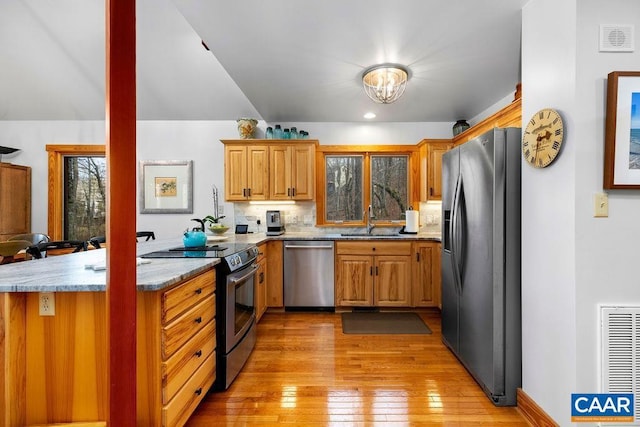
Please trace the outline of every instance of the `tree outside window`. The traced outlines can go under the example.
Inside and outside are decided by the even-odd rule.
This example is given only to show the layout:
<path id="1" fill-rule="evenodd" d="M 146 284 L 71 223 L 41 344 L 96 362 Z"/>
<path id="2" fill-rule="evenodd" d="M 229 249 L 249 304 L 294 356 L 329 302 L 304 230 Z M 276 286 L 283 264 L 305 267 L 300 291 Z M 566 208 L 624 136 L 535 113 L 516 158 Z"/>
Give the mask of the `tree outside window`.
<path id="1" fill-rule="evenodd" d="M 74 156 L 65 156 L 64 161 L 64 239 L 81 240 L 87 240 L 94 236 L 104 236 L 106 232 L 106 224 L 105 220 L 106 210 L 106 159 L 102 156 L 90 156 L 86 157 Z"/>

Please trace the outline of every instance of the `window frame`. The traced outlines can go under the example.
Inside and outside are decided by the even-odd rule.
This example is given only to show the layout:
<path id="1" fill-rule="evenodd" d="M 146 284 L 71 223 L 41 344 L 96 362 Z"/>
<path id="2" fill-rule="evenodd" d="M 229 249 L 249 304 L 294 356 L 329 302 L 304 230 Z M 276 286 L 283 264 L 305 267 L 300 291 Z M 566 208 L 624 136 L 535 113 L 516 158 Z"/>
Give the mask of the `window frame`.
<path id="1" fill-rule="evenodd" d="M 63 239 L 64 229 L 64 158 L 68 156 L 106 156 L 106 145 L 88 145 L 66 144 L 64 145 L 46 145 L 46 150 L 48 154 L 48 234 L 52 240 L 59 240 Z"/>
<path id="2" fill-rule="evenodd" d="M 364 210 L 371 202 L 371 155 L 408 155 L 408 203 L 415 209 L 419 206 L 420 168 L 419 147 L 412 145 L 368 145 L 364 146 L 346 145 L 319 145 L 316 149 L 316 227 L 366 227 L 366 218 L 360 221 L 350 221 L 342 223 L 327 221 L 325 216 L 326 178 L 325 157 L 333 155 L 362 155 L 364 159 L 363 168 L 363 196 Z M 376 226 L 398 227 L 406 223 L 403 221 L 375 221 Z"/>

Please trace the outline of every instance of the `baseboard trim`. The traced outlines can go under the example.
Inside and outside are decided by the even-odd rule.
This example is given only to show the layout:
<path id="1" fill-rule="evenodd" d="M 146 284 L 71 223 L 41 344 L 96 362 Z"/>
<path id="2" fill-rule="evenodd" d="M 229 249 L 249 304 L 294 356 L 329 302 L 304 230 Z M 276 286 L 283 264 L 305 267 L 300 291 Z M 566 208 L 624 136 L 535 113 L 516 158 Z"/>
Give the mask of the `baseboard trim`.
<path id="1" fill-rule="evenodd" d="M 520 388 L 517 388 L 517 409 L 530 424 L 535 427 L 559 427 L 559 424 L 554 421 L 537 403 Z"/>

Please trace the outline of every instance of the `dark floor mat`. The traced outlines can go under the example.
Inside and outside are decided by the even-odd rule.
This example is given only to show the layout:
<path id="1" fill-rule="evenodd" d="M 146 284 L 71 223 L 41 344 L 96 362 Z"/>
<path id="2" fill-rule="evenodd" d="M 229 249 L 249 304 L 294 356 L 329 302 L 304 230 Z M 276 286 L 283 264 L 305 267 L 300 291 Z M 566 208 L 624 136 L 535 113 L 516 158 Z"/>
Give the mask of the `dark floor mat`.
<path id="1" fill-rule="evenodd" d="M 348 312 L 342 314 L 342 329 L 344 334 L 431 334 L 431 331 L 418 314 L 411 312 Z"/>

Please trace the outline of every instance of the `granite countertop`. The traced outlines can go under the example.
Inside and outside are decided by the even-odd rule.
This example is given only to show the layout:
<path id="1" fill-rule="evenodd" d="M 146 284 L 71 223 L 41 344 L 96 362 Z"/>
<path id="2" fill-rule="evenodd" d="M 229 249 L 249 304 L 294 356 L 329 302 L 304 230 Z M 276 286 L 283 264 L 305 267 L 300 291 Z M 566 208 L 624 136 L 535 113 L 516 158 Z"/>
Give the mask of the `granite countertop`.
<path id="1" fill-rule="evenodd" d="M 106 249 L 100 249 L 83 252 L 15 263 L 0 266 L 0 292 L 63 292 L 106 291 L 106 270 L 95 271 L 84 266 L 104 264 L 106 260 Z M 154 259 L 150 258 L 137 266 L 137 291 L 156 291 L 172 285 L 211 268 L 221 261 L 216 258 L 168 258 Z M 212 236 L 207 244 L 241 243 L 259 244 L 272 240 L 355 240 L 359 241 L 374 240 L 401 240 L 440 241 L 440 234 L 431 233 L 405 234 L 376 234 L 374 229 L 373 235 L 346 235 L 326 233 L 289 232 L 276 236 L 268 236 L 264 233 L 256 233 L 237 235 L 228 233 L 220 237 Z M 137 254 L 141 255 L 150 252 L 180 246 L 182 242 L 180 238 L 173 238 L 137 243 Z"/>
<path id="2" fill-rule="evenodd" d="M 106 260 L 106 249 L 100 249 L 76 253 L 14 263 L 0 266 L 0 292 L 63 292 L 106 291 L 106 270 L 96 270 L 85 268 L 86 265 L 93 265 L 104 264 Z M 165 288 L 209 269 L 221 261 L 217 258 L 185 258 L 165 259 L 144 259 L 145 263 L 137 265 L 137 291 L 153 291 Z M 181 245 L 181 239 L 168 239 L 137 243 L 137 249 L 138 255 Z"/>

